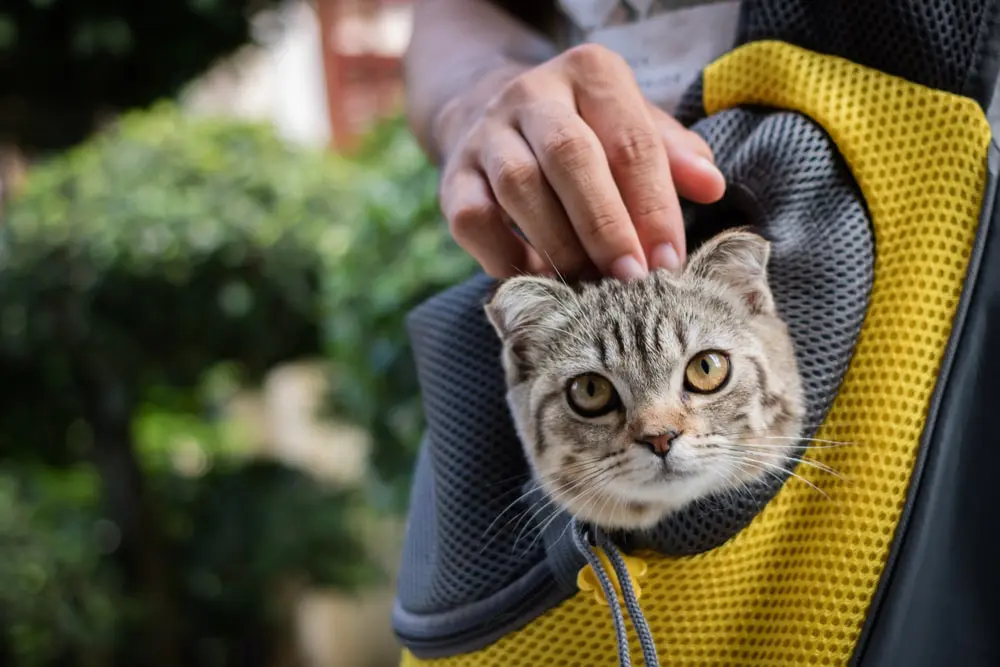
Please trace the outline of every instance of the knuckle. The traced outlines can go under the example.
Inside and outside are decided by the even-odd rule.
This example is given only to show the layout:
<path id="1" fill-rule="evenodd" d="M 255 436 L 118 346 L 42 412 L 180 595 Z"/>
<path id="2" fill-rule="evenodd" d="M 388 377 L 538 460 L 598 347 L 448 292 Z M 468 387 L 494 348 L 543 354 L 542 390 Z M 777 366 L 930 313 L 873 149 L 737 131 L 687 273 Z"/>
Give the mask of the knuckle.
<path id="1" fill-rule="evenodd" d="M 522 75 L 515 78 L 505 84 L 490 104 L 490 108 L 494 108 L 513 106 L 520 106 L 538 97 L 538 93 L 537 88 L 532 78 L 526 75 Z"/>
<path id="2" fill-rule="evenodd" d="M 637 217 L 643 217 L 656 216 L 668 212 L 672 207 L 668 197 L 663 193 L 653 193 L 640 196 L 634 204 L 634 212 Z"/>
<path id="3" fill-rule="evenodd" d="M 566 51 L 563 57 L 571 69 L 582 74 L 596 73 L 608 69 L 618 67 L 625 62 L 620 55 L 604 46 L 594 43 L 586 43 L 574 47 Z"/>
<path id="4" fill-rule="evenodd" d="M 585 137 L 565 127 L 558 127 L 552 129 L 547 133 L 542 142 L 542 152 L 551 159 L 570 170 L 585 166 L 590 147 L 589 143 Z"/>
<path id="5" fill-rule="evenodd" d="M 540 169 L 536 162 L 527 160 L 504 158 L 495 158 L 492 168 L 496 187 L 506 192 L 519 192 L 536 187 L 539 183 L 541 174 Z"/>
<path id="6" fill-rule="evenodd" d="M 576 110 L 561 100 L 548 98 L 540 98 L 531 101 L 524 106 L 525 116 L 539 120 L 549 125 L 562 125 L 566 124 L 568 119 L 577 115 Z"/>
<path id="7" fill-rule="evenodd" d="M 489 201 L 462 202 L 445 213 L 449 223 L 449 230 L 455 239 L 466 238 L 475 235 L 477 231 L 489 224 L 497 215 L 497 206 Z"/>
<path id="8" fill-rule="evenodd" d="M 606 211 L 595 211 L 585 226 L 585 233 L 591 239 L 603 239 L 609 236 L 616 229 L 618 222 L 618 218 L 610 212 Z"/>
<path id="9" fill-rule="evenodd" d="M 619 132 L 617 137 L 609 143 L 608 152 L 608 158 L 611 163 L 618 166 L 630 168 L 643 168 L 652 166 L 656 156 L 656 152 L 660 147 L 656 136 L 653 131 L 643 128 L 634 128 Z"/>

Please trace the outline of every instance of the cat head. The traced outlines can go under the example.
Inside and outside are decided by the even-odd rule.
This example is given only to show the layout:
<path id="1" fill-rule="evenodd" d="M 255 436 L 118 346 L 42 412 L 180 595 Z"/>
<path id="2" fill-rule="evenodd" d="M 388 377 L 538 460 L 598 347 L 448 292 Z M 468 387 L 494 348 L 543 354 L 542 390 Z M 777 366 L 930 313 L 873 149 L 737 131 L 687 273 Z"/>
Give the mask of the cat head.
<path id="1" fill-rule="evenodd" d="M 534 476 L 550 497 L 574 516 L 606 528 L 639 528 L 651 526 L 696 499 L 745 486 L 748 482 L 780 473 L 795 447 L 802 427 L 803 395 L 791 340 L 777 312 L 767 281 L 768 242 L 754 233 L 740 230 L 724 232 L 699 247 L 680 276 L 657 270 L 644 279 L 626 282 L 611 279 L 573 287 L 542 277 L 517 277 L 502 283 L 485 309 L 502 342 L 510 408 Z"/>

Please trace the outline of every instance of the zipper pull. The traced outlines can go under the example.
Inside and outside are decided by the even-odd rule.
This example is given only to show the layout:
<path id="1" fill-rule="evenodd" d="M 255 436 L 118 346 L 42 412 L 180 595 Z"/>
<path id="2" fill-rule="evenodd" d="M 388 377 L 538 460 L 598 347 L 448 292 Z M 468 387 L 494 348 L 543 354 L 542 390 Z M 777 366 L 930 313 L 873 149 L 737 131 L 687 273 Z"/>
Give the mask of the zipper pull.
<path id="1" fill-rule="evenodd" d="M 595 572 L 590 564 L 583 566 L 578 573 L 576 582 L 579 590 L 592 592 L 596 601 L 607 606 L 608 602 Z M 644 559 L 622 554 L 621 557 L 624 561 L 635 595 L 636 600 L 641 599 L 641 588 L 638 581 L 646 576 L 648 565 Z M 603 547 L 595 547 L 593 550 L 609 577 L 619 602 L 623 599 L 620 583 L 614 572 L 612 565 Z"/>

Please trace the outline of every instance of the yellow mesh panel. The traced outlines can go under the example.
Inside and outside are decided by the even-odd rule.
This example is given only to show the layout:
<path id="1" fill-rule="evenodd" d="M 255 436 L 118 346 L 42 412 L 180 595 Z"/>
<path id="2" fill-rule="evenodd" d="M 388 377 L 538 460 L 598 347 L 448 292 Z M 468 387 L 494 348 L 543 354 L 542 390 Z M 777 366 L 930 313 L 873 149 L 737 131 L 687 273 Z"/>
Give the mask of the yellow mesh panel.
<path id="1" fill-rule="evenodd" d="M 709 67 L 704 75 L 704 104 L 709 113 L 747 103 L 799 110 L 824 127 L 842 152 L 869 205 L 876 241 L 876 273 L 870 305 L 853 360 L 819 438 L 852 441 L 858 446 L 812 450 L 810 457 L 843 473 L 842 480 L 801 465 L 797 472 L 822 489 L 829 499 L 793 478 L 746 530 L 721 548 L 693 557 L 672 559 L 644 553 L 650 568 L 643 582 L 643 605 L 665 664 L 703 667 L 841 665 L 848 663 L 882 571 L 904 502 L 926 412 L 961 291 L 980 211 L 990 130 L 980 107 L 973 100 L 925 88 L 845 61 L 776 42 L 756 42 L 737 49 Z M 582 592 L 517 632 L 474 654 L 425 662 L 404 653 L 405 667 L 536 667 L 552 665 L 618 665 L 608 608 Z M 633 636 L 633 656 L 641 655 Z"/>

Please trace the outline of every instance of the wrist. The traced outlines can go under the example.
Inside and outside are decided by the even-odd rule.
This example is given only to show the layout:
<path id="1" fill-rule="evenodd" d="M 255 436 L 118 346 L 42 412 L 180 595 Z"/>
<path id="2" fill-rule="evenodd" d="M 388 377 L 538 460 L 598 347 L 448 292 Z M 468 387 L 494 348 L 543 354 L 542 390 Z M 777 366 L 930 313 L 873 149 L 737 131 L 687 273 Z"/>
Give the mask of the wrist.
<path id="1" fill-rule="evenodd" d="M 466 79 L 471 84 L 465 87 L 456 87 L 456 93 L 442 104 L 432 118 L 430 128 L 430 136 L 434 149 L 434 156 L 440 165 L 447 160 L 456 146 L 482 114 L 488 104 L 504 85 L 533 66 L 505 59 L 499 59 L 472 71 Z"/>

